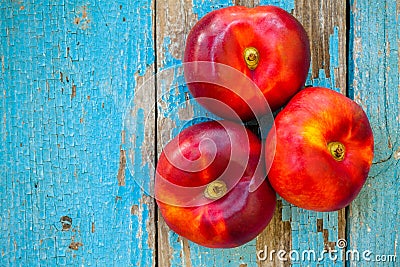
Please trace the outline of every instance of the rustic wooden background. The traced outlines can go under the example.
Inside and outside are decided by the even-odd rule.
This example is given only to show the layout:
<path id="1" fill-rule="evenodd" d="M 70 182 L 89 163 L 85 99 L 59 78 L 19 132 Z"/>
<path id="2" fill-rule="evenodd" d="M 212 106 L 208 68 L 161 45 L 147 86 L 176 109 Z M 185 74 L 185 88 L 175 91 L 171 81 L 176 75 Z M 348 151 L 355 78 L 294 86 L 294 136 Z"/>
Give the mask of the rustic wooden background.
<path id="1" fill-rule="evenodd" d="M 38 1 L 30 0 L 3 0 L 0 4 L 0 206 L 0 266 L 190 266 L 194 267 L 297 266 L 400 266 L 400 259 L 391 257 L 399 252 L 400 205 L 398 195 L 400 187 L 399 87 L 400 3 L 395 0 L 176 0 L 131 0 L 107 1 L 85 0 Z M 239 248 L 224 250 L 204 248 L 192 243 L 170 231 L 159 215 L 152 197 L 150 176 L 157 156 L 166 140 L 174 136 L 194 118 L 210 116 L 191 100 L 179 69 L 171 68 L 181 63 L 186 35 L 196 21 L 212 10 L 231 5 L 254 5 L 274 4 L 292 12 L 306 28 L 311 40 L 312 64 L 307 85 L 327 86 L 356 100 L 367 111 L 375 137 L 375 157 L 368 180 L 360 195 L 349 207 L 338 212 L 319 213 L 302 210 L 280 200 L 273 221 L 257 239 Z M 328 247 L 338 250 L 338 259 L 283 261 L 276 258 L 259 260 L 256 254 L 266 247 L 270 250 L 320 251 Z M 370 251 L 372 261 L 345 260 L 339 254 L 345 250 Z M 348 246 L 341 250 L 336 242 L 340 239 L 346 240 Z M 386 262 L 377 262 L 377 256 L 387 255 Z"/>

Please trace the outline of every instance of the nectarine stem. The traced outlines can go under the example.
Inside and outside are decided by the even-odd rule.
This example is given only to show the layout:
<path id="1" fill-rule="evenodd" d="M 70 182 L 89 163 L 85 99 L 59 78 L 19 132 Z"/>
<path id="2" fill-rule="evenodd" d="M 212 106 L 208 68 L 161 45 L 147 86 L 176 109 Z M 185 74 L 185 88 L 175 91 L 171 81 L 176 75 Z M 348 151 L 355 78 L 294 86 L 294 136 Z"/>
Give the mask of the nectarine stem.
<path id="1" fill-rule="evenodd" d="M 220 180 L 216 180 L 208 184 L 204 192 L 204 196 L 209 199 L 215 200 L 220 198 L 224 196 L 227 192 L 227 188 L 226 183 Z"/>
<path id="2" fill-rule="evenodd" d="M 247 47 L 244 51 L 243 53 L 244 59 L 248 68 L 251 70 L 253 70 L 258 66 L 259 60 L 259 53 L 257 49 L 253 47 Z"/>
<path id="3" fill-rule="evenodd" d="M 344 159 L 345 153 L 345 147 L 342 143 L 338 142 L 332 142 L 328 143 L 328 149 L 330 152 L 333 158 L 338 161 L 342 161 Z"/>

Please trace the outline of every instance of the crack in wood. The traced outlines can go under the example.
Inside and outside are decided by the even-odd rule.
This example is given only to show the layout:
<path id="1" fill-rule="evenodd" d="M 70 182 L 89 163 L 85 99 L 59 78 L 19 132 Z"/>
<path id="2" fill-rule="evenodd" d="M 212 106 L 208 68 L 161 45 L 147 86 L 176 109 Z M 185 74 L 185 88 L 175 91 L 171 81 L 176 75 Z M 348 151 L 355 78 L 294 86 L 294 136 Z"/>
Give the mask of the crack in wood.
<path id="1" fill-rule="evenodd" d="M 77 87 L 74 83 L 71 88 L 72 92 L 71 93 L 71 99 L 74 99 L 76 96 L 77 91 Z"/>
<path id="2" fill-rule="evenodd" d="M 122 149 L 120 149 L 120 153 L 119 166 L 117 177 L 118 182 L 118 186 L 125 186 L 126 184 L 126 151 Z"/>

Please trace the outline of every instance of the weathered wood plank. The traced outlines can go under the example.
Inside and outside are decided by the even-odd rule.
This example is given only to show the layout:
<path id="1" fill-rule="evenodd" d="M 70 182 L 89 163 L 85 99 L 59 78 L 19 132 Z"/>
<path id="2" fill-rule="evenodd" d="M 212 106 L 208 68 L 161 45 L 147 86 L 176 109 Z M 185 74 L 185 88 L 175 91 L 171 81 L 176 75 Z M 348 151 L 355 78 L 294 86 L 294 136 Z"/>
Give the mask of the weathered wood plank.
<path id="1" fill-rule="evenodd" d="M 259 262 L 259 266 L 297 266 L 305 264 L 309 266 L 317 266 L 321 264 L 328 266 L 344 266 L 344 262 L 339 259 L 335 261 L 330 260 L 327 254 L 323 259 L 317 260 L 324 249 L 336 249 L 335 242 L 341 238 L 345 238 L 345 210 L 328 213 L 321 213 L 303 210 L 282 201 L 282 206 L 278 206 L 275 216 L 272 222 L 258 238 L 257 247 L 258 251 L 263 250 L 265 260 Z M 312 59 L 310 73 L 307 85 L 324 86 L 345 93 L 346 89 L 346 6 L 345 1 L 327 1 L 323 0 L 311 1 L 295 0 L 293 8 L 293 14 L 304 26 L 309 36 Z M 279 260 L 276 254 L 279 249 L 288 252 L 285 257 L 288 261 Z M 308 251 L 314 251 L 316 256 L 309 259 L 301 255 Z M 299 256 L 294 252 L 292 262 L 288 254 L 292 250 L 298 252 Z M 267 247 L 270 255 L 265 255 Z M 276 251 L 270 258 L 272 250 Z"/>
<path id="2" fill-rule="evenodd" d="M 359 0 L 350 2 L 351 11 L 350 48 L 350 80 L 349 78 L 351 96 L 363 107 L 371 121 L 375 142 L 375 153 L 372 167 L 365 187 L 350 208 L 348 221 L 349 247 L 359 252 L 362 266 L 375 266 L 380 264 L 376 261 L 386 262 L 381 264 L 387 266 L 399 266 L 399 243 L 400 213 L 398 195 L 400 188 L 400 163 L 399 159 L 400 143 L 399 134 L 400 112 L 400 60 L 399 53 L 400 25 L 399 21 L 400 7 L 399 1 L 391 0 L 383 1 Z M 369 262 L 362 258 L 363 251 L 370 251 Z M 355 260 L 349 262 L 351 266 L 359 266 L 359 262 Z M 391 255 L 397 255 L 396 259 Z"/>
<path id="3" fill-rule="evenodd" d="M 319 76 L 329 78 L 329 86 L 345 94 L 347 86 L 346 81 L 347 70 L 346 61 L 346 0 L 335 1 L 325 0 L 310 1 L 304 0 L 296 0 L 295 3 L 294 15 L 303 25 L 308 33 L 310 40 L 310 48 L 312 53 L 311 78 L 318 80 Z M 320 73 L 323 69 L 324 74 Z"/>
<path id="4" fill-rule="evenodd" d="M 195 22 L 211 10 L 234 4 L 247 5 L 274 4 L 291 11 L 303 23 L 311 38 L 313 61 L 308 84 L 327 86 L 346 93 L 346 22 L 345 1 L 215 0 L 152 1 L 147 0 L 112 3 L 88 0 L 83 3 L 78 1 L 53 3 L 32 1 L 12 1 L 0 3 L 0 108 L 1 112 L 0 141 L 0 240 L 0 265 L 93 265 L 154 266 L 158 257 L 158 266 L 289 266 L 290 262 L 280 261 L 274 256 L 272 260 L 257 260 L 257 253 L 266 246 L 270 250 L 313 250 L 318 253 L 327 246 L 334 247 L 337 238 L 346 238 L 345 211 L 330 213 L 315 213 L 299 209 L 283 201 L 279 202 L 274 219 L 266 230 L 255 240 L 239 248 L 230 250 L 213 250 L 200 247 L 172 233 L 159 217 L 158 240 L 155 240 L 154 201 L 142 193 L 151 191 L 150 175 L 155 157 L 166 140 L 174 136 L 194 118 L 199 121 L 211 116 L 193 102 L 185 103 L 189 96 L 180 70 L 163 74 L 157 81 L 150 79 L 157 68 L 158 73 L 181 62 L 186 35 Z M 394 0 L 379 1 L 360 0 L 351 2 L 350 63 L 350 86 L 348 94 L 363 106 L 371 120 L 376 140 L 374 164 L 366 187 L 349 209 L 347 235 L 350 247 L 361 252 L 369 250 L 375 255 L 394 255 L 398 247 L 399 210 L 397 196 L 399 189 L 399 70 L 399 3 Z M 339 255 L 338 261 L 292 261 L 291 266 L 340 266 L 344 264 Z M 151 7 L 156 4 L 156 42 L 153 43 L 153 13 Z M 160 99 L 158 106 L 159 117 L 156 124 L 154 106 L 155 92 Z M 138 95 L 142 85 L 151 90 Z M 157 65 L 153 65 L 155 60 L 153 46 L 157 51 Z M 358 266 L 358 261 L 349 261 L 350 265 Z M 375 265 L 364 261 L 361 266 Z M 388 266 L 397 266 L 393 261 Z"/>
<path id="5" fill-rule="evenodd" d="M 29 1 L 1 1 L 0 6 L 0 109 L 1 113 L 0 172 L 0 266 L 79 266 L 83 265 L 100 266 L 154 266 L 154 243 L 153 200 L 145 197 L 128 170 L 127 153 L 124 142 L 131 138 L 122 131 L 122 120 L 129 102 L 141 77 L 154 69 L 151 0 L 109 2 L 105 1 Z M 135 175 L 147 175 L 146 166 L 142 166 L 142 160 L 139 156 L 135 161 Z M 138 130 L 136 138 L 137 150 L 144 144 L 144 134 Z M 133 114 L 140 120 L 140 114 Z"/>
<path id="6" fill-rule="evenodd" d="M 157 45 L 158 72 L 164 71 L 182 62 L 186 37 L 194 23 L 202 16 L 212 10 L 231 5 L 232 1 L 157 1 L 156 11 L 157 15 L 156 26 Z M 186 240 L 169 230 L 160 215 L 159 220 L 159 266 L 236 266 L 249 263 L 254 260 L 255 242 L 249 244 L 236 249 L 225 250 L 204 248 Z M 159 116 L 158 121 L 158 150 L 159 154 L 166 141 L 172 138 L 193 119 L 199 121 L 212 116 L 193 101 L 185 102 L 190 95 L 185 87 L 181 69 L 168 75 L 163 79 L 158 79 Z"/>
<path id="7" fill-rule="evenodd" d="M 157 14 L 156 25 L 158 72 L 181 63 L 184 49 L 184 42 L 189 31 L 196 21 L 211 10 L 234 4 L 253 6 L 261 4 L 274 4 L 293 12 L 305 26 L 311 38 L 318 38 L 311 41 L 313 49 L 313 66 L 307 84 L 320 85 L 331 87 L 338 91 L 346 92 L 346 11 L 345 1 L 316 1 L 312 3 L 305 1 L 264 1 L 243 0 L 237 1 L 156 1 Z M 300 253 L 304 250 L 314 250 L 317 254 L 329 245 L 333 248 L 338 238 L 344 238 L 345 232 L 345 211 L 324 214 L 301 210 L 283 201 L 277 208 L 274 219 L 264 232 L 255 240 L 237 249 L 225 250 L 210 250 L 187 241 L 169 230 L 160 216 L 159 221 L 159 266 L 289 266 L 289 262 L 279 261 L 275 254 L 271 259 L 257 260 L 257 254 L 267 246 L 269 251 L 283 249 L 288 252 L 292 249 L 297 249 Z M 174 75 L 166 75 L 165 82 L 158 81 L 158 87 L 157 91 L 160 97 L 172 87 L 174 93 L 165 98 L 158 104 L 160 112 L 158 120 L 158 153 L 160 153 L 163 143 L 160 138 L 169 139 L 173 137 L 193 118 L 197 116 L 210 116 L 200 107 L 192 102 L 186 105 L 181 105 L 189 95 L 185 86 L 179 87 L 180 92 L 176 90 L 176 85 L 183 82 L 181 73 L 171 73 Z M 294 262 L 293 267 L 300 263 L 315 266 L 319 264 L 329 264 L 329 266 L 343 266 L 343 262 L 338 259 L 335 263 L 327 259 L 319 262 L 315 260 Z M 185 110 L 186 118 L 180 118 L 178 114 Z"/>

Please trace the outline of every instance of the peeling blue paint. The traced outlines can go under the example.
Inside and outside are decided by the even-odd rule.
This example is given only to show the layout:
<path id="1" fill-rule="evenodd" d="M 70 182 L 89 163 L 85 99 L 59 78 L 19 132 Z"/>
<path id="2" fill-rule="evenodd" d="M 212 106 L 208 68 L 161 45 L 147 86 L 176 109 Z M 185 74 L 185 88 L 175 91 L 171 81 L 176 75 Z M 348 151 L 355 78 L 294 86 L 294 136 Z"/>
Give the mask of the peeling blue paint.
<path id="1" fill-rule="evenodd" d="M 199 20 L 201 18 L 208 13 L 214 10 L 220 9 L 226 7 L 231 6 L 233 5 L 232 0 L 209 0 L 206 2 L 203 0 L 193 0 L 193 7 L 192 9 L 194 14 L 197 14 Z"/>
<path id="2" fill-rule="evenodd" d="M 374 136 L 375 147 L 373 163 L 365 186 L 350 207 L 347 231 L 350 237 L 349 244 L 349 249 L 356 249 L 361 252 L 368 250 L 372 253 L 370 262 L 362 261 L 362 266 L 377 266 L 376 255 L 395 255 L 399 248 L 400 213 L 398 195 L 400 190 L 399 161 L 395 156 L 400 147 L 399 129 L 400 123 L 400 107 L 399 86 L 400 82 L 399 65 L 399 43 L 400 33 L 398 1 L 350 1 L 351 12 L 350 17 L 349 41 L 350 49 L 349 80 L 350 96 L 362 106 L 370 120 Z M 396 260 L 390 260 L 387 256 L 383 266 L 399 266 L 399 260 L 398 254 Z M 348 266 L 357 266 L 358 262 L 352 261 Z"/>
<path id="3" fill-rule="evenodd" d="M 196 123 L 217 117 L 209 113 L 197 103 L 194 101 L 190 101 L 193 111 L 193 120 L 186 121 L 179 118 L 177 109 L 184 107 L 185 97 L 192 99 L 183 78 L 182 72 L 176 70 L 173 74 L 173 80 L 172 84 L 166 84 L 161 81 L 162 95 L 162 100 L 169 105 L 166 109 L 162 109 L 159 105 L 159 111 L 162 116 L 171 119 L 174 123 L 176 127 L 172 129 L 170 137 L 172 138 L 178 134 L 182 129 Z M 255 263 L 255 239 L 253 241 L 239 248 L 227 250 L 218 250 L 205 248 L 189 241 L 191 254 L 190 255 L 191 265 L 196 267 L 209 266 L 233 266 L 237 267 L 239 261 L 248 264 L 252 261 Z M 169 231 L 169 244 L 174 251 L 171 260 L 171 266 L 183 266 L 182 243 L 175 233 Z M 198 1 L 193 1 L 193 12 L 201 17 L 212 10 L 225 6 L 232 5 L 231 1 L 222 2 L 218 0 L 218 5 L 210 3 L 205 4 Z M 171 54 L 168 49 L 170 43 L 170 39 L 165 37 L 163 47 L 165 52 L 164 55 L 163 70 L 173 67 L 181 65 L 181 60 L 175 59 Z M 179 93 L 175 94 L 176 87 Z"/>
<path id="4" fill-rule="evenodd" d="M 159 101 L 167 104 L 165 110 L 159 102 L 158 109 L 161 116 L 174 122 L 176 127 L 172 129 L 170 139 L 174 138 L 180 131 L 196 123 L 204 121 L 218 118 L 208 112 L 194 100 L 189 91 L 183 75 L 183 71 L 182 60 L 174 58 L 169 51 L 169 46 L 171 43 L 170 37 L 166 37 L 163 44 L 164 54 L 164 60 L 161 68 L 159 72 L 163 72 L 168 73 L 168 78 L 173 77 L 168 85 L 166 81 L 161 79 L 158 81 L 161 85 L 161 95 L 158 96 Z M 187 120 L 180 120 L 178 111 L 181 109 L 187 109 L 189 105 L 193 110 L 193 117 L 186 121 Z M 165 77 L 163 73 L 162 77 Z"/>
<path id="5" fill-rule="evenodd" d="M 315 251 L 318 258 L 325 247 L 323 233 L 316 231 L 316 227 L 317 219 L 323 219 L 324 223 L 324 228 L 328 231 L 329 237 L 329 241 L 335 242 L 338 238 L 337 219 L 337 213 L 327 213 L 323 214 L 300 209 L 283 201 L 283 218 L 287 221 L 291 221 L 292 231 L 292 248 L 300 252 L 307 250 L 311 250 Z M 257 266 L 255 239 L 247 244 L 238 248 L 225 250 L 208 249 L 190 242 L 191 260 L 192 266 L 236 266 L 240 263 L 244 263 L 248 266 Z M 338 30 L 336 27 L 330 39 L 330 62 L 331 70 L 329 78 L 325 76 L 325 71 L 321 70 L 318 79 L 311 79 L 311 72 L 307 84 L 329 87 L 331 88 L 335 86 L 335 79 L 333 69 L 338 67 L 339 58 L 338 41 Z M 233 4 L 229 1 L 220 3 L 221 6 L 217 6 L 212 3 L 197 2 L 193 1 L 193 12 L 197 14 L 200 18 L 209 12 L 217 8 Z M 182 266 L 182 255 L 178 255 L 176 251 L 182 251 L 182 245 L 175 233 L 170 233 L 170 245 L 173 249 L 174 253 L 171 262 L 171 266 Z M 322 255 L 326 256 L 318 262 L 317 260 L 293 261 L 293 267 L 297 264 L 307 264 L 310 266 L 318 266 L 318 264 L 329 264 L 329 266 L 342 266 L 343 262 L 339 259 L 334 263 L 328 259 L 328 255 Z M 171 109 L 176 109 L 179 104 L 182 100 L 182 95 L 187 91 L 187 87 L 180 88 L 181 95 L 167 94 L 163 100 L 169 104 Z M 169 67 L 182 62 L 173 58 L 168 49 L 171 40 L 167 37 L 164 41 L 164 48 L 165 54 L 164 67 Z M 177 134 L 183 125 L 189 125 L 184 121 L 180 121 L 177 112 L 168 111 L 162 115 L 173 120 L 177 127 L 173 130 L 171 138 Z M 262 1 L 262 4 L 273 4 L 281 7 L 289 11 L 294 10 L 294 1 Z M 194 105 L 194 110 L 195 116 L 204 116 L 205 110 L 198 106 Z M 183 82 L 175 75 L 173 84 Z M 168 85 L 163 85 L 163 94 L 168 90 Z M 277 250 L 280 248 L 268 248 Z"/>
<path id="6" fill-rule="evenodd" d="M 152 264 L 153 252 L 147 243 L 149 236 L 145 224 L 150 218 L 149 207 L 140 203 L 142 192 L 127 171 L 125 187 L 118 187 L 117 175 L 120 151 L 122 118 L 127 102 L 133 95 L 135 84 L 134 74 L 143 75 L 150 64 L 154 62 L 151 1 L 140 1 L 115 3 L 92 1 L 79 2 L 63 1 L 57 3 L 26 1 L 22 2 L 1 2 L 0 7 L 1 17 L 0 21 L 1 95 L 0 103 L 1 117 L 1 138 L 6 142 L 0 142 L 1 167 L 0 196 L 1 207 L 0 234 L 0 266 L 31 266 L 40 264 L 48 266 L 89 265 L 147 266 Z M 70 231 L 62 231 L 61 216 L 69 216 L 73 220 Z M 139 205 L 141 209 L 141 218 L 130 213 L 131 205 Z M 138 171 L 147 171 L 139 163 Z M 136 237 L 139 228 L 142 234 Z M 142 249 L 138 250 L 138 243 Z"/>
<path id="7" fill-rule="evenodd" d="M 120 149 L 129 148 L 121 143 L 122 120 L 129 103 L 137 89 L 135 78 L 149 72 L 155 60 L 153 37 L 152 12 L 153 2 L 149 0 L 109 2 L 89 1 L 30 1 L 1 1 L 0 6 L 0 192 L 0 266 L 27 266 L 34 265 L 59 266 L 82 265 L 151 266 L 155 259 L 147 224 L 153 220 L 152 208 L 143 202 L 143 187 L 147 192 L 149 165 L 142 158 L 145 131 L 143 122 L 148 111 L 140 108 L 135 117 L 136 133 L 134 173 L 125 172 L 125 186 L 118 186 L 117 176 L 119 165 Z M 398 228 L 400 221 L 398 202 L 399 180 L 398 161 L 393 155 L 400 145 L 397 131 L 399 127 L 399 101 L 398 92 L 399 76 L 398 47 L 399 31 L 396 1 L 390 0 L 379 2 L 360 0 L 350 2 L 349 76 L 348 95 L 359 102 L 371 120 L 376 142 L 374 162 L 367 185 L 349 209 L 347 240 L 351 249 L 370 250 L 375 254 L 393 254 L 398 248 Z M 292 248 L 301 251 L 313 249 L 318 253 L 324 246 L 323 233 L 316 231 L 316 221 L 321 218 L 331 242 L 337 241 L 337 213 L 317 213 L 299 209 L 283 201 L 282 219 L 291 223 Z M 257 266 L 255 240 L 237 249 L 219 250 L 207 249 L 189 242 L 191 266 Z M 329 39 L 330 65 L 329 78 L 322 69 L 317 79 L 308 79 L 307 84 L 324 86 L 339 90 L 335 82 L 334 68 L 339 67 L 338 38 L 339 30 L 336 26 Z M 177 111 L 159 109 L 161 115 L 169 118 L 178 126 L 171 131 L 171 139 L 183 128 L 212 116 L 194 102 L 193 109 L 195 120 L 180 120 Z M 175 110 L 186 100 L 187 89 L 183 84 L 183 75 L 178 71 L 173 74 L 172 86 L 178 86 L 179 94 L 167 94 L 161 98 Z M 193 13 L 200 18 L 212 10 L 232 5 L 233 1 L 193 0 Z M 173 250 L 172 266 L 182 266 L 185 259 L 181 256 L 182 244 L 177 235 L 169 232 L 169 243 Z M 340 259 L 335 262 L 329 260 L 293 262 L 292 266 L 344 266 Z M 168 50 L 171 41 L 167 36 L 164 41 L 165 61 L 164 68 L 180 65 L 181 61 L 172 57 Z M 290 11 L 295 8 L 295 1 L 261 0 L 262 5 L 273 4 Z M 61 216 L 69 216 L 72 220 L 71 229 L 62 231 Z M 374 266 L 374 262 L 362 262 L 361 266 Z M 349 262 L 349 266 L 357 266 L 359 262 Z M 163 84 L 164 93 L 171 85 Z M 387 266 L 397 266 L 394 261 Z"/>
<path id="8" fill-rule="evenodd" d="M 291 221 L 292 233 L 292 249 L 297 251 L 301 254 L 305 251 L 311 250 L 315 252 L 317 260 L 311 258 L 311 260 L 301 259 L 297 261 L 293 261 L 293 266 L 299 266 L 305 264 L 308 266 L 343 266 L 343 261 L 339 254 L 337 254 L 338 257 L 336 261 L 332 261 L 327 254 L 321 254 L 325 248 L 324 243 L 323 232 L 317 232 L 317 219 L 323 219 L 323 229 L 328 230 L 328 242 L 336 242 L 338 239 L 338 213 L 336 212 L 323 213 L 304 210 L 296 207 L 283 200 L 282 215 L 282 221 Z M 333 33 L 330 37 L 329 47 L 330 49 L 330 77 L 326 77 L 325 70 L 320 70 L 317 78 L 311 80 L 311 70 L 306 83 L 307 85 L 327 87 L 336 91 L 340 90 L 335 83 L 334 68 L 339 68 L 339 52 L 338 43 L 339 45 L 338 33 L 339 29 L 335 26 Z M 318 257 L 322 257 L 320 261 L 318 261 Z M 331 248 L 338 250 L 337 246 L 336 248 Z"/>
<path id="9" fill-rule="evenodd" d="M 279 0 L 261 0 L 260 3 L 260 5 L 274 5 L 282 8 L 289 12 L 293 11 L 295 7 L 295 3 L 294 0 L 285 1 Z"/>

